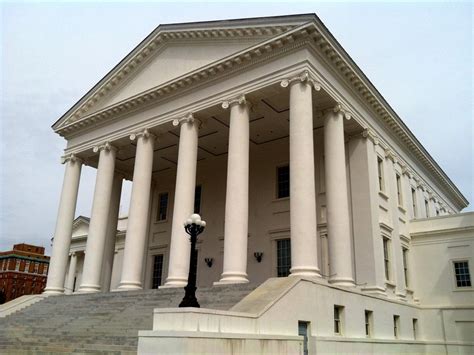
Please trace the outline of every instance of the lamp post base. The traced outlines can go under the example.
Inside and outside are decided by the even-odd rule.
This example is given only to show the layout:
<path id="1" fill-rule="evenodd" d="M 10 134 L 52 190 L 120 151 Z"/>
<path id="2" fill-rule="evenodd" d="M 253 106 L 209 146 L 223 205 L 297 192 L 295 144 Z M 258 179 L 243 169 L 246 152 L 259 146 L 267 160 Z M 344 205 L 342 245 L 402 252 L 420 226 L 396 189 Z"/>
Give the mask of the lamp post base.
<path id="1" fill-rule="evenodd" d="M 185 307 L 191 307 L 200 308 L 200 306 L 195 296 L 195 292 L 197 288 L 198 287 L 185 287 L 185 295 L 183 299 L 179 305 L 180 308 Z"/>

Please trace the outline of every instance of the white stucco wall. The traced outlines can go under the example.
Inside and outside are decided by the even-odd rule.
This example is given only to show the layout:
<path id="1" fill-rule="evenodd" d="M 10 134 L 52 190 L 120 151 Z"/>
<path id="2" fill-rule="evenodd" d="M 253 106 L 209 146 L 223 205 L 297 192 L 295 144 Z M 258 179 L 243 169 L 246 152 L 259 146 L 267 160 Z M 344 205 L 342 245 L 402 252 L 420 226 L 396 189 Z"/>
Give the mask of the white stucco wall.
<path id="1" fill-rule="evenodd" d="M 416 293 L 422 305 L 443 307 L 450 306 L 474 305 L 474 287 L 460 288 L 456 287 L 453 261 L 462 260 L 467 260 L 469 264 L 471 279 L 473 283 L 474 269 L 474 212 L 450 216 L 444 216 L 414 221 L 410 224 L 410 232 L 412 236 L 413 264 Z"/>

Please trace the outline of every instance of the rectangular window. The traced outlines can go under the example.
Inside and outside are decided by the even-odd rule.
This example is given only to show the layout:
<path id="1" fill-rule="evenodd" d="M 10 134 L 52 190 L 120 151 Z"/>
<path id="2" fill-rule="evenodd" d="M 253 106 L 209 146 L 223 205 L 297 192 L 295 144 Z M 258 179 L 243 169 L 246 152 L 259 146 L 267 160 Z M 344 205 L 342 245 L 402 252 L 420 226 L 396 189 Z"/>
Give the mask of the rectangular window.
<path id="1" fill-rule="evenodd" d="M 401 178 L 399 174 L 396 174 L 397 191 L 398 205 L 401 206 L 403 205 L 402 191 Z"/>
<path id="2" fill-rule="evenodd" d="M 303 344 L 303 355 L 308 355 L 308 334 L 309 322 L 302 321 L 298 321 L 298 335 L 304 337 Z"/>
<path id="3" fill-rule="evenodd" d="M 470 287 L 472 286 L 471 281 L 469 267 L 468 261 L 466 260 L 464 261 L 455 261 L 454 264 L 454 268 L 456 280 L 456 286 L 459 287 Z"/>
<path id="4" fill-rule="evenodd" d="M 399 337 L 399 333 L 400 329 L 399 330 L 400 324 L 399 325 L 400 319 L 401 318 L 397 315 L 394 315 L 393 317 L 393 321 L 394 337 L 397 339 Z"/>
<path id="5" fill-rule="evenodd" d="M 372 322 L 373 312 L 369 310 L 365 310 L 365 332 L 367 337 L 371 337 L 372 335 Z"/>
<path id="6" fill-rule="evenodd" d="M 436 216 L 439 216 L 440 214 L 440 210 L 438 209 L 436 209 Z"/>
<path id="7" fill-rule="evenodd" d="M 383 244 L 384 262 L 385 276 L 386 280 L 390 280 L 390 253 L 389 255 L 390 249 L 389 251 L 390 246 L 389 245 L 390 241 L 389 239 L 384 237 L 383 240 Z"/>
<path id="8" fill-rule="evenodd" d="M 425 210 L 426 216 L 428 219 L 429 215 L 429 205 L 428 200 L 425 199 Z"/>
<path id="9" fill-rule="evenodd" d="M 418 337 L 418 320 L 415 318 L 412 319 L 413 334 L 413 338 L 416 340 Z"/>
<path id="10" fill-rule="evenodd" d="M 291 266 L 291 242 L 289 238 L 287 239 L 277 240 L 277 277 L 286 277 L 289 275 Z"/>
<path id="11" fill-rule="evenodd" d="M 403 266 L 405 279 L 405 286 L 407 287 L 409 286 L 408 267 L 408 249 L 404 247 L 402 247 Z"/>
<path id="12" fill-rule="evenodd" d="M 195 188 L 194 205 L 194 213 L 200 214 L 201 212 L 201 203 L 202 187 L 201 185 L 197 185 Z"/>
<path id="13" fill-rule="evenodd" d="M 417 212 L 417 206 L 416 191 L 413 187 L 411 190 L 412 199 L 413 217 L 416 218 L 417 218 L 418 213 Z"/>
<path id="14" fill-rule="evenodd" d="M 378 157 L 377 158 L 378 177 L 379 185 L 379 189 L 380 191 L 384 191 L 384 187 L 383 170 L 383 162 L 382 158 Z"/>
<path id="15" fill-rule="evenodd" d="M 168 198 L 168 193 L 166 192 L 162 193 L 160 193 L 158 197 L 158 216 L 157 220 L 159 221 L 163 221 L 167 219 Z"/>
<path id="16" fill-rule="evenodd" d="M 290 193 L 290 176 L 289 167 L 288 165 L 286 166 L 278 167 L 277 170 L 277 198 L 282 198 L 289 197 Z"/>
<path id="17" fill-rule="evenodd" d="M 342 333 L 342 326 L 343 306 L 335 305 L 334 308 L 334 333 L 337 334 L 341 335 Z"/>
<path id="18" fill-rule="evenodd" d="M 152 287 L 153 289 L 157 289 L 162 283 L 162 279 L 163 261 L 163 254 L 159 254 L 154 256 L 153 267 L 153 272 Z"/>

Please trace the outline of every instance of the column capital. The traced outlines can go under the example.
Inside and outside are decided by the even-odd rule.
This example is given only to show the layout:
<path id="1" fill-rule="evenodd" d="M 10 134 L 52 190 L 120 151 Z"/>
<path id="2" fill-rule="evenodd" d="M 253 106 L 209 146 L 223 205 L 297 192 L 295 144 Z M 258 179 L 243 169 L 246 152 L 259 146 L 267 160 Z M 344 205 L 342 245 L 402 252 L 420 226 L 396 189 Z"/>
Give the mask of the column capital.
<path id="1" fill-rule="evenodd" d="M 314 78 L 309 72 L 308 70 L 304 70 L 303 72 L 299 74 L 289 78 L 284 79 L 280 82 L 280 86 L 285 88 L 291 85 L 292 83 L 297 82 L 306 83 L 310 85 L 318 92 L 321 88 L 321 83 L 315 79 Z"/>
<path id="2" fill-rule="evenodd" d="M 393 163 L 396 163 L 398 160 L 396 155 L 393 150 L 389 149 L 385 149 L 385 157 L 391 160 L 392 160 Z"/>
<path id="3" fill-rule="evenodd" d="M 77 252 L 73 251 L 75 252 L 71 252 L 69 255 L 72 257 L 76 257 L 77 256 Z"/>
<path id="4" fill-rule="evenodd" d="M 77 157 L 74 153 L 69 153 L 71 154 L 67 154 L 61 157 L 61 164 L 64 164 L 70 161 L 73 163 L 83 164 L 84 162 L 81 158 Z"/>
<path id="5" fill-rule="evenodd" d="M 363 130 L 361 134 L 362 136 L 363 137 L 372 141 L 374 145 L 378 145 L 379 143 L 379 139 L 377 135 L 372 129 L 368 128 L 367 128 Z"/>
<path id="6" fill-rule="evenodd" d="M 335 106 L 329 109 L 324 110 L 324 115 L 327 116 L 333 114 L 339 114 L 343 116 L 346 120 L 350 120 L 352 116 L 351 115 L 349 111 L 340 103 L 337 103 Z"/>
<path id="7" fill-rule="evenodd" d="M 224 109 L 226 109 L 230 107 L 234 104 L 242 105 L 246 105 L 250 108 L 252 106 L 250 101 L 246 98 L 245 94 L 241 94 L 237 96 L 224 101 L 223 100 L 222 107 Z"/>
<path id="8" fill-rule="evenodd" d="M 186 123 L 197 124 L 198 128 L 200 128 L 202 123 L 199 119 L 195 118 L 193 113 L 191 112 L 187 113 L 187 114 L 180 118 L 177 118 L 173 119 L 172 124 L 176 127 L 183 123 Z"/>
<path id="9" fill-rule="evenodd" d="M 145 139 L 150 139 L 154 140 L 157 139 L 157 136 L 151 133 L 148 128 L 146 128 L 141 131 L 133 133 L 130 136 L 130 140 L 133 141 L 137 140 L 142 137 Z"/>
<path id="10" fill-rule="evenodd" d="M 412 173 L 408 167 L 409 166 L 406 165 L 402 166 L 402 174 L 408 176 L 406 177 L 411 178 L 413 174 Z"/>
<path id="11" fill-rule="evenodd" d="M 105 143 L 98 145 L 94 146 L 93 148 L 93 152 L 95 153 L 99 152 L 103 150 L 108 151 L 117 151 L 117 148 L 111 144 L 109 143 L 111 142 L 107 141 Z"/>

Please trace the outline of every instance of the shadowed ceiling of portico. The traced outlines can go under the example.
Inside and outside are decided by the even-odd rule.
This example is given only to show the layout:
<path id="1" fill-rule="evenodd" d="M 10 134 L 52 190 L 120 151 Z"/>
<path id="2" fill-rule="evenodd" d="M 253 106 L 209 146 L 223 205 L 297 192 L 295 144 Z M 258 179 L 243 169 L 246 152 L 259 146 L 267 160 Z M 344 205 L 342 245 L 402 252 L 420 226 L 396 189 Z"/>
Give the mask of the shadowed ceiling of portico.
<path id="1" fill-rule="evenodd" d="M 252 106 L 250 117 L 250 137 L 251 147 L 261 145 L 281 139 L 287 138 L 289 133 L 289 100 L 288 89 L 284 89 L 276 84 L 246 95 Z M 198 150 L 198 161 L 227 154 L 229 129 L 229 111 L 223 109 L 219 104 L 193 114 L 203 122 L 199 131 Z M 169 122 L 161 126 L 152 128 L 151 131 L 159 133 L 159 138 L 155 146 L 153 173 L 176 168 L 178 156 L 179 134 L 179 127 L 175 127 Z M 116 169 L 131 174 L 133 170 L 135 158 L 136 143 L 130 141 L 128 137 L 112 142 L 119 149 L 117 153 Z M 322 111 L 332 107 L 335 103 L 329 95 L 322 90 L 318 92 L 313 90 L 314 124 L 314 130 L 321 129 L 323 125 Z M 361 127 L 353 120 L 344 122 L 344 128 L 347 134 L 359 131 Z M 98 155 L 89 150 L 83 156 L 91 166 L 97 167 Z"/>

